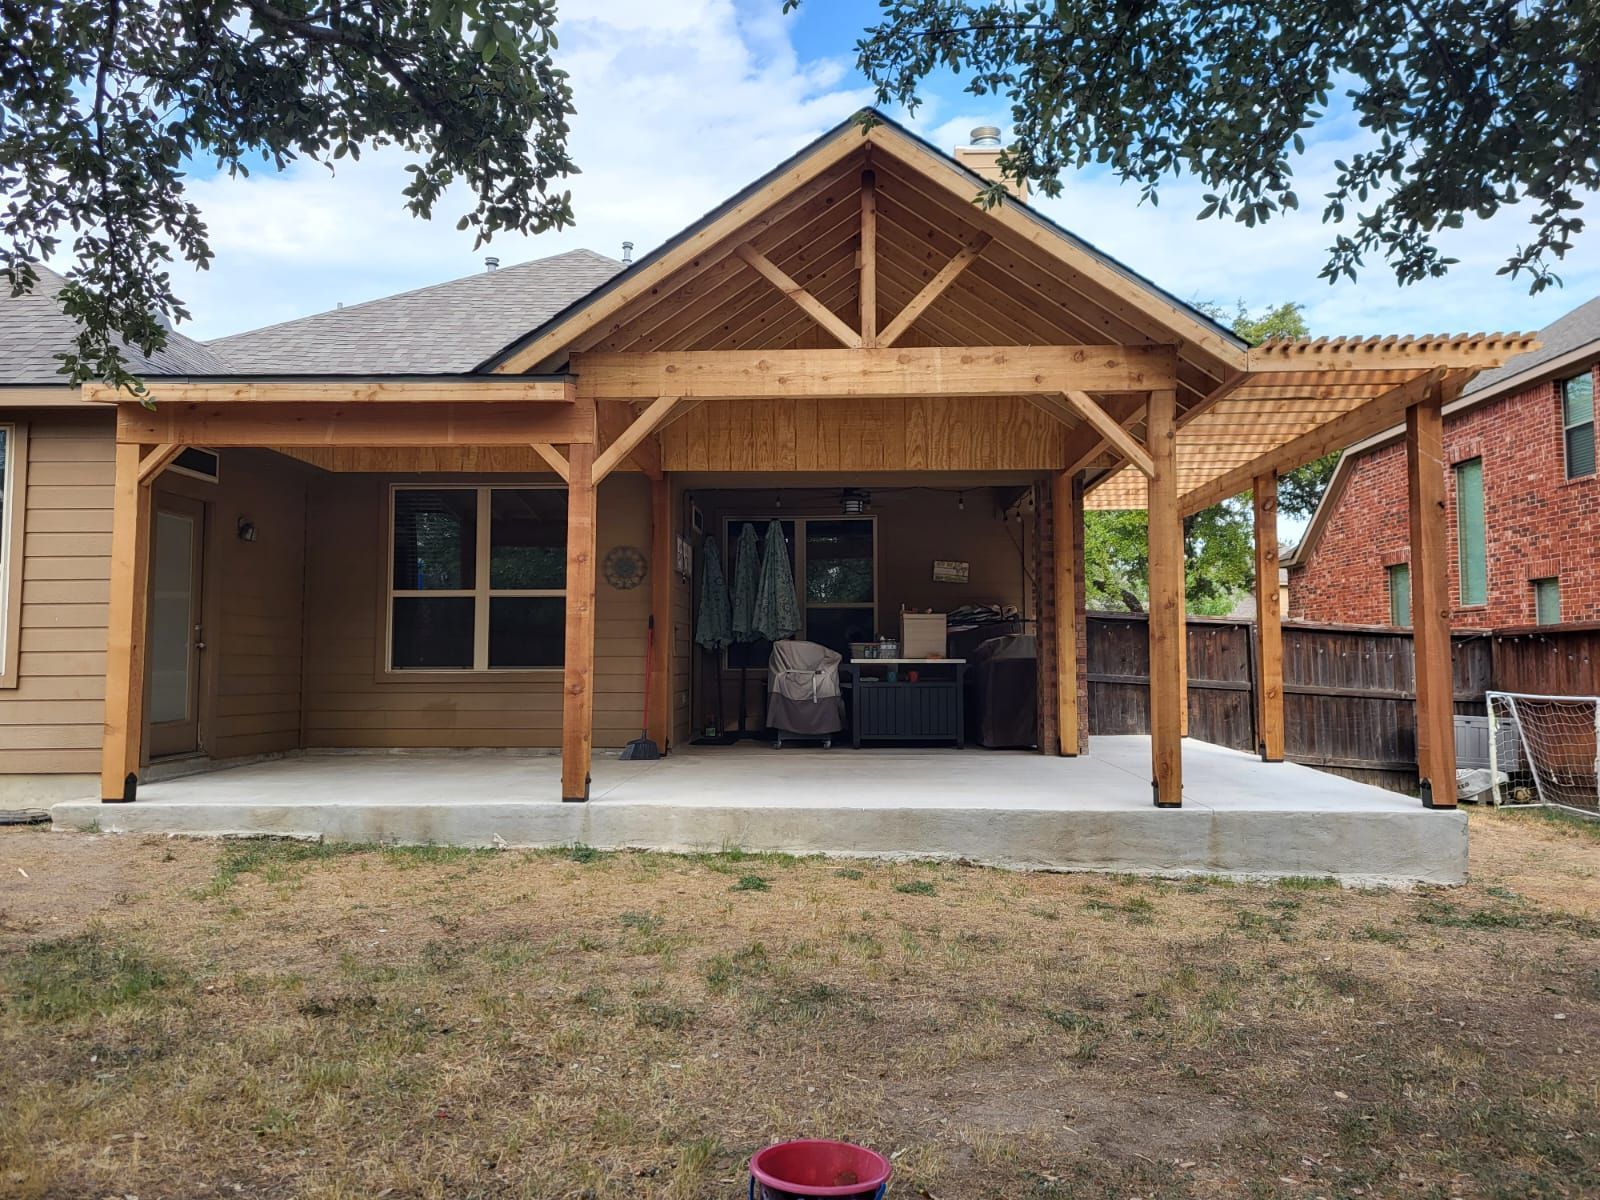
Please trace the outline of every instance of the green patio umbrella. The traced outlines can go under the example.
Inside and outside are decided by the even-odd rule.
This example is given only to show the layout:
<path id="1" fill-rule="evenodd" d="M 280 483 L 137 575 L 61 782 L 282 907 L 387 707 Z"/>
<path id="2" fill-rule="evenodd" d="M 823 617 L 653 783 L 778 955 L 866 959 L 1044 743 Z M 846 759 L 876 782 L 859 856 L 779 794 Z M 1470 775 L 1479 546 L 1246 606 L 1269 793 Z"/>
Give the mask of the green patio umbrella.
<path id="1" fill-rule="evenodd" d="M 732 642 L 746 644 L 759 640 L 761 636 L 754 626 L 755 605 L 758 588 L 761 554 L 759 540 L 753 522 L 744 522 L 734 550 L 732 584 Z M 738 713 L 738 730 L 741 735 L 746 732 L 748 653 L 742 653 L 739 658 L 740 671 Z"/>
<path id="2" fill-rule="evenodd" d="M 716 539 L 708 534 L 704 540 L 700 598 L 695 629 L 695 641 L 703 648 L 712 652 L 715 665 L 712 672 L 716 708 L 717 734 L 721 736 L 723 727 L 723 705 L 718 652 L 732 642 L 732 623 L 728 592 Z"/>
<path id="3" fill-rule="evenodd" d="M 793 636 L 802 627 L 794 583 L 781 523 L 775 519 L 768 524 L 754 609 L 754 627 L 761 637 L 773 642 Z"/>

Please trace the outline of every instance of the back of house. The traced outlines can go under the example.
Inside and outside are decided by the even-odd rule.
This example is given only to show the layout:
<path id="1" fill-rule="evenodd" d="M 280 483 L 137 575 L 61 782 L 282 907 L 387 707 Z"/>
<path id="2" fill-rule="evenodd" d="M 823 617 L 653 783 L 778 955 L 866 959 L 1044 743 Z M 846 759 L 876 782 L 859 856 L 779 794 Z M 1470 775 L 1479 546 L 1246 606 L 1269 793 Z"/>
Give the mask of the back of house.
<path id="1" fill-rule="evenodd" d="M 1600 480 L 1596 474 L 1594 394 L 1600 363 L 1600 300 L 1594 298 L 1540 331 L 1542 346 L 1480 375 L 1444 413 L 1451 625 L 1463 629 L 1493 629 L 1600 621 Z M 1326 623 L 1407 626 L 1411 625 L 1411 552 L 1406 505 L 1407 482 L 1403 427 L 1398 426 L 1350 447 L 1343 455 L 1302 541 L 1285 562 L 1289 576 L 1289 614 L 1292 619 Z"/>

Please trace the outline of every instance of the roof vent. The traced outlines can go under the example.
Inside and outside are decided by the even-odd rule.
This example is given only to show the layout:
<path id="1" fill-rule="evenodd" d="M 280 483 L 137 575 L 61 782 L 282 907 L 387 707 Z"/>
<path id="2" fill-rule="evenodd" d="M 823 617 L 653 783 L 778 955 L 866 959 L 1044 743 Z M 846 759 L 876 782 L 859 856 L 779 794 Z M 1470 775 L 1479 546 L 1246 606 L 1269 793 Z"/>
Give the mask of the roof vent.
<path id="1" fill-rule="evenodd" d="M 494 256 L 487 256 L 484 260 L 485 268 L 487 272 L 492 272 L 498 269 L 500 262 L 499 258 Z"/>
<path id="2" fill-rule="evenodd" d="M 634 242 L 625 240 L 622 244 L 622 254 L 621 261 L 625 264 L 632 263 L 633 259 Z"/>
<path id="3" fill-rule="evenodd" d="M 986 125 L 973 128 L 970 133 L 971 145 L 975 147 L 998 148 L 1001 144 L 1000 138 L 1001 132 L 999 128 L 991 125 Z"/>

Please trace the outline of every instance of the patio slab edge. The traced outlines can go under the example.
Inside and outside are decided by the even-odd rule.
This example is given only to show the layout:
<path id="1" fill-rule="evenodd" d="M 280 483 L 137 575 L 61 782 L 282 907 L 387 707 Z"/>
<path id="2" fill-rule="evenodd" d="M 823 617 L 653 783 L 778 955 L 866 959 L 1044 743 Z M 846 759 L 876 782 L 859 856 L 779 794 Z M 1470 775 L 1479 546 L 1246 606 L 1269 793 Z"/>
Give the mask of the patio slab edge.
<path id="1" fill-rule="evenodd" d="M 423 804 L 364 801 L 290 804 L 233 803 L 215 800 L 108 806 L 91 800 L 62 801 L 50 809 L 57 828 L 106 832 L 214 837 L 272 836 L 372 843 L 546 849 L 578 844 L 606 850 L 641 849 L 688 853 L 728 850 L 893 859 L 954 859 L 1010 869 L 1131 872 L 1167 876 L 1218 875 L 1239 878 L 1332 876 L 1349 885 L 1459 884 L 1466 879 L 1468 834 L 1465 813 L 1423 810 L 1375 812 L 1332 808 L 1234 811 L 1201 808 L 1160 811 L 922 807 L 908 809 L 750 806 L 683 806 L 617 801 L 565 805 L 519 801 Z"/>

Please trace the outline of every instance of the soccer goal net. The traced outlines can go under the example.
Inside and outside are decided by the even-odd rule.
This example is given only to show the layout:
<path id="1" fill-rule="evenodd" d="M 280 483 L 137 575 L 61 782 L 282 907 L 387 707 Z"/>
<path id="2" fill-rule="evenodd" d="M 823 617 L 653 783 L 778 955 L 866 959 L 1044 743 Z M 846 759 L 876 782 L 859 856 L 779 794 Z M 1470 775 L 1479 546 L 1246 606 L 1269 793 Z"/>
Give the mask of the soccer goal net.
<path id="1" fill-rule="evenodd" d="M 1600 697 L 1558 696 L 1489 692 L 1487 696 L 1489 727 L 1489 768 L 1496 803 L 1552 805 L 1600 816 Z"/>

